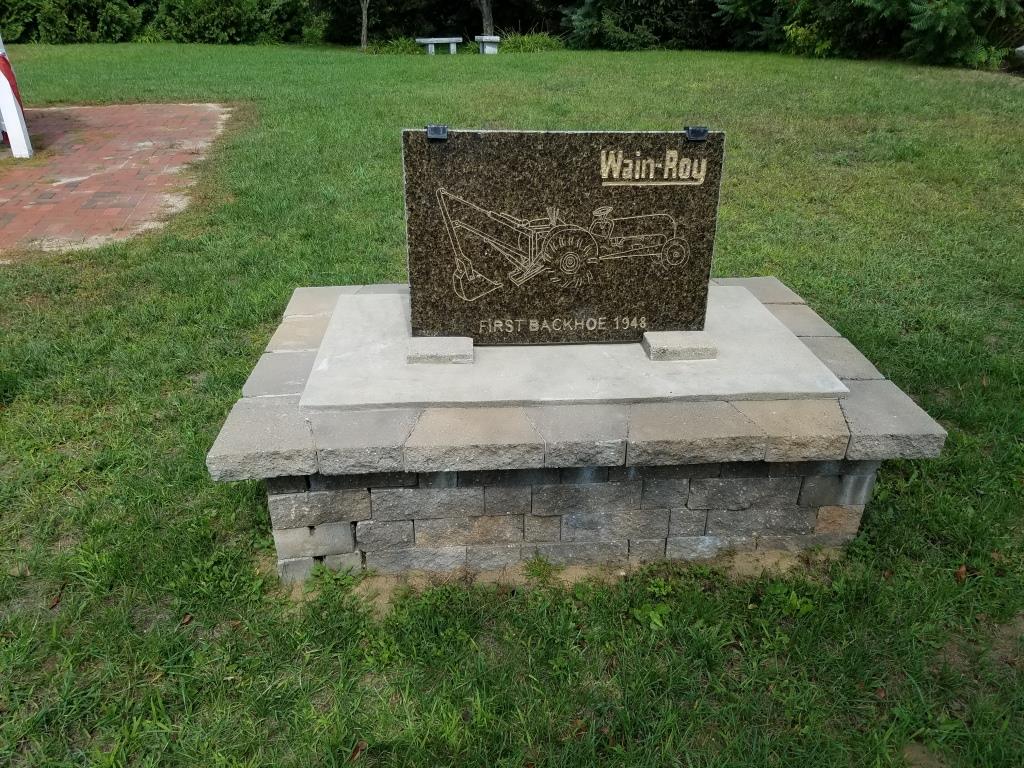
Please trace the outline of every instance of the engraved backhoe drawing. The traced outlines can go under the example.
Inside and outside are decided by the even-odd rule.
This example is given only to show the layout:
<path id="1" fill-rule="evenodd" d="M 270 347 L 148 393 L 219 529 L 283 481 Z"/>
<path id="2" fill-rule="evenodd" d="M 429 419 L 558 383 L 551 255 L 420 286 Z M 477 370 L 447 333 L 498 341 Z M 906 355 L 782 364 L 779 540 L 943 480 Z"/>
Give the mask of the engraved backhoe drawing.
<path id="1" fill-rule="evenodd" d="M 545 217 L 536 219 L 521 219 L 505 213 L 490 211 L 440 187 L 436 193 L 447 233 L 453 249 L 456 263 L 452 278 L 453 290 L 463 300 L 472 302 L 504 286 L 503 278 L 518 286 L 541 274 L 549 274 L 552 281 L 560 287 L 574 289 L 593 281 L 592 266 L 606 260 L 640 257 L 653 259 L 660 267 L 676 267 L 686 263 L 690 256 L 689 243 L 679 234 L 675 218 L 664 213 L 612 218 L 612 206 L 603 206 L 593 211 L 589 228 L 566 222 L 557 208 L 549 208 Z M 511 267 L 510 271 L 496 270 L 489 275 L 482 274 L 470 255 L 483 243 L 499 253 Z"/>

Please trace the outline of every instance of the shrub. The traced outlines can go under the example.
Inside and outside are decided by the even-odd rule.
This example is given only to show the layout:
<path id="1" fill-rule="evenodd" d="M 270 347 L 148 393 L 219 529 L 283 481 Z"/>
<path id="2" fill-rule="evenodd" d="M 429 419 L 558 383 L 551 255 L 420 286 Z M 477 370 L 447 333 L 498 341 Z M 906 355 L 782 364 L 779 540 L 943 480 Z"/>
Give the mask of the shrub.
<path id="1" fill-rule="evenodd" d="M 534 32 L 522 33 L 510 30 L 498 30 L 497 34 L 501 36 L 500 51 L 511 53 L 531 53 L 565 49 L 565 43 L 560 37 L 543 32 Z"/>
<path id="2" fill-rule="evenodd" d="M 703 49 L 721 47 L 725 42 L 722 26 L 716 15 L 719 9 L 713 0 L 649 0 L 645 3 L 634 0 L 584 0 L 581 4 L 567 11 L 564 23 L 568 30 L 568 44 L 574 48 L 602 47 L 617 50 L 640 50 L 658 47 Z"/>
<path id="3" fill-rule="evenodd" d="M 1024 5 L 1018 0 L 717 0 L 719 18 L 728 29 L 732 46 L 785 51 L 817 56 L 833 54 L 852 57 L 865 56 L 901 56 L 927 63 L 988 67 L 999 66 L 1014 44 L 1024 40 Z"/>
<path id="4" fill-rule="evenodd" d="M 384 42 L 375 42 L 368 45 L 367 52 L 374 54 L 407 55 L 424 54 L 424 48 L 411 37 L 400 37 Z"/>
<path id="5" fill-rule="evenodd" d="M 818 26 L 814 24 L 803 26 L 795 22 L 783 27 L 786 40 L 785 51 L 793 54 L 821 58 L 828 56 L 832 50 L 832 44 L 830 40 L 822 39 Z"/>
<path id="6" fill-rule="evenodd" d="M 166 40 L 183 42 L 244 43 L 279 41 L 290 42 L 322 40 L 330 13 L 319 5 L 319 0 L 140 0 L 3 0 L 0 4 L 0 30 L 8 42 L 78 43 Z"/>

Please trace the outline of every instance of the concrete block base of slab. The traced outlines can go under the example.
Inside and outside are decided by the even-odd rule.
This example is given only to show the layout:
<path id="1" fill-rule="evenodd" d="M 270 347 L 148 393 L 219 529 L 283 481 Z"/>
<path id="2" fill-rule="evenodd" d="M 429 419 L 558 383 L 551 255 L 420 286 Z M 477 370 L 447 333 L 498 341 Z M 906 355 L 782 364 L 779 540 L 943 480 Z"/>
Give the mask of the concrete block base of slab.
<path id="1" fill-rule="evenodd" d="M 643 344 L 479 347 L 462 338 L 412 338 L 405 329 L 378 333 L 374 321 L 408 323 L 407 296 L 402 286 L 356 286 L 297 290 L 269 352 L 260 359 L 206 459 L 215 481 L 264 479 L 281 579 L 304 581 L 316 568 L 441 573 L 506 569 L 538 556 L 558 565 L 593 564 L 637 565 L 663 559 L 699 561 L 737 550 L 787 550 L 839 546 L 856 536 L 882 461 L 936 457 L 944 444 L 946 431 L 787 287 L 771 277 L 712 285 L 707 338 L 698 333 L 648 333 Z M 339 358 L 338 334 L 346 323 L 362 323 L 361 348 Z M 703 337 L 719 350 L 715 359 L 658 359 L 699 347 Z M 399 398 L 389 373 L 401 369 L 416 385 Z M 709 379 L 698 371 L 718 368 Z"/>
<path id="2" fill-rule="evenodd" d="M 877 462 L 786 462 L 784 476 L 776 476 L 773 462 L 753 467 L 750 462 L 634 467 L 630 479 L 611 479 L 610 467 L 569 468 L 557 473 L 529 469 L 482 472 L 419 473 L 413 485 L 401 474 L 306 477 L 306 483 L 267 482 L 269 510 L 316 508 L 316 526 L 273 529 L 281 580 L 291 582 L 306 580 L 317 564 L 333 570 L 368 570 L 380 574 L 489 572 L 518 566 L 538 557 L 558 566 L 587 565 L 637 566 L 662 560 L 703 561 L 731 552 L 757 549 L 796 552 L 810 547 L 839 546 L 854 538 L 874 484 Z M 370 499 L 370 507 L 309 499 L 315 493 L 352 494 Z M 311 485 L 345 486 L 341 491 L 305 491 Z"/>

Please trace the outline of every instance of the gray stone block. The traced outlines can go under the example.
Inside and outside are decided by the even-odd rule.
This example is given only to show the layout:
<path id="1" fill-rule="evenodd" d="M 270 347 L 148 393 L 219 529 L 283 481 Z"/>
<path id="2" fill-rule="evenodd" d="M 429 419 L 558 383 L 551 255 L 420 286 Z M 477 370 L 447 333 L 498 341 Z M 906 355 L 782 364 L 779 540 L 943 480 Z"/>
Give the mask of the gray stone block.
<path id="1" fill-rule="evenodd" d="M 719 478 L 697 479 L 691 481 L 687 506 L 692 509 L 720 509 L 743 510 L 755 506 L 770 508 L 796 505 L 802 479 L 793 477 L 781 478 Z"/>
<path id="2" fill-rule="evenodd" d="M 733 277 L 715 278 L 715 282 L 719 285 L 728 286 L 738 286 L 748 289 L 762 304 L 804 304 L 804 300 L 796 293 L 774 276 L 764 276 L 762 277 Z"/>
<path id="3" fill-rule="evenodd" d="M 840 402 L 851 431 L 851 438 L 846 458 L 853 460 L 882 460 L 896 458 L 931 458 L 939 455 L 946 439 L 946 431 L 891 381 L 847 381 L 851 394 Z"/>
<path id="4" fill-rule="evenodd" d="M 706 531 L 707 512 L 703 510 L 673 509 L 671 513 L 669 531 L 669 536 L 675 537 L 694 536 L 703 536 Z"/>
<path id="5" fill-rule="evenodd" d="M 504 408 L 429 408 L 424 411 L 405 445 L 405 463 L 407 471 L 428 472 L 432 471 L 512 469 L 540 467 L 544 465 L 544 443 L 521 408 L 508 407 Z"/>
<path id="6" fill-rule="evenodd" d="M 379 473 L 364 473 L 348 475 L 313 475 L 309 477 L 309 484 L 310 490 L 330 490 L 382 488 L 397 487 L 409 487 L 418 485 L 418 477 L 417 473 L 391 472 L 381 472 Z"/>
<path id="7" fill-rule="evenodd" d="M 630 539 L 628 542 L 628 554 L 630 562 L 636 564 L 648 563 L 661 561 L 665 559 L 666 541 L 663 537 L 655 539 Z"/>
<path id="8" fill-rule="evenodd" d="M 454 546 L 452 547 L 416 547 L 405 549 L 371 551 L 366 553 L 365 562 L 366 569 L 385 574 L 403 573 L 409 571 L 417 571 L 433 573 L 450 573 L 466 567 L 467 551 L 465 546 Z"/>
<path id="9" fill-rule="evenodd" d="M 685 507 L 689 492 L 690 479 L 644 479 L 643 484 L 643 491 L 641 503 L 641 508 L 660 508 L 669 509 Z"/>
<path id="10" fill-rule="evenodd" d="M 775 535 L 788 534 L 808 534 L 814 531 L 816 510 L 803 507 L 791 507 L 782 509 L 710 510 L 708 514 L 706 531 L 708 535 L 725 536 L 740 536 L 763 533 L 770 533 Z"/>
<path id="11" fill-rule="evenodd" d="M 467 546 L 466 567 L 471 571 L 477 572 L 496 571 L 515 565 L 521 561 L 521 544 L 504 544 L 503 545 Z"/>
<path id="12" fill-rule="evenodd" d="M 718 536 L 701 536 L 692 536 L 670 537 L 666 540 L 666 548 L 665 555 L 667 560 L 679 560 L 690 561 L 711 560 L 730 548 L 726 539 Z"/>
<path id="13" fill-rule="evenodd" d="M 322 563 L 329 570 L 339 571 L 362 570 L 362 555 L 358 551 L 344 554 L 329 555 L 324 557 Z"/>
<path id="14" fill-rule="evenodd" d="M 484 486 L 484 514 L 489 515 L 519 515 L 530 514 L 532 506 L 532 489 L 528 486 Z"/>
<path id="15" fill-rule="evenodd" d="M 496 516 L 428 519 L 419 519 L 415 521 L 415 541 L 417 546 L 435 547 L 461 545 L 473 545 L 511 543 L 523 541 L 524 525 L 523 516 L 513 515 Z"/>
<path id="16" fill-rule="evenodd" d="M 709 360 L 717 357 L 718 350 L 711 336 L 705 331 L 648 331 L 643 334 L 642 346 L 648 358 L 653 361 Z"/>
<path id="17" fill-rule="evenodd" d="M 316 356 L 316 351 L 301 351 L 297 352 L 286 352 L 266 353 L 261 356 L 242 389 L 243 397 L 254 397 L 292 395 L 300 395 L 305 385 Z"/>
<path id="18" fill-rule="evenodd" d="M 760 461 L 765 458 L 766 436 L 756 425 L 727 402 L 672 402 L 635 405 L 631 409 L 626 463 L 630 465 L 651 465 L 717 463 L 727 461 Z"/>
<path id="19" fill-rule="evenodd" d="M 850 435 L 844 416 L 837 400 L 734 401 L 733 405 L 767 435 L 766 461 L 771 462 L 840 459 L 845 457 Z"/>
<path id="20" fill-rule="evenodd" d="M 316 526 L 329 522 L 367 520 L 370 516 L 370 495 L 368 490 L 356 489 L 357 490 L 315 491 L 296 494 L 268 495 L 268 508 L 273 528 L 277 529 Z"/>
<path id="21" fill-rule="evenodd" d="M 404 461 L 404 444 L 412 431 L 420 412 L 414 409 L 395 409 L 389 410 L 345 411 L 309 411 L 308 415 L 316 448 L 320 471 L 325 474 L 351 474 L 402 471 Z"/>
<path id="22" fill-rule="evenodd" d="M 803 462 L 782 462 L 769 464 L 769 476 L 776 477 L 809 476 L 814 475 L 837 475 L 843 473 L 844 461 L 807 461 Z"/>
<path id="23" fill-rule="evenodd" d="M 571 512 L 609 512 L 640 509 L 642 483 L 638 481 L 632 482 L 545 486 L 536 486 L 533 491 L 533 515 L 559 515 Z"/>
<path id="24" fill-rule="evenodd" d="M 665 509 L 634 509 L 621 511 L 601 512 L 571 512 L 562 516 L 561 540 L 565 542 L 586 541 L 611 541 L 631 538 L 642 539 L 663 538 L 669 534 L 669 511 Z"/>
<path id="25" fill-rule="evenodd" d="M 560 540 L 561 520 L 560 516 L 548 516 L 544 517 L 531 515 L 525 515 L 524 520 L 524 539 L 528 542 L 556 542 Z"/>
<path id="26" fill-rule="evenodd" d="M 883 379 L 884 377 L 870 361 L 847 339 L 842 337 L 819 336 L 802 338 L 803 343 L 839 378 L 853 380 L 868 380 Z"/>
<path id="27" fill-rule="evenodd" d="M 492 486 L 515 486 L 549 484 L 558 484 L 560 480 L 560 470 L 552 468 L 537 468 L 533 469 L 476 471 L 458 472 L 458 487 L 474 487 L 483 485 Z"/>
<path id="28" fill-rule="evenodd" d="M 484 501 L 483 488 L 471 488 L 439 489 L 408 488 L 378 489 L 371 490 L 371 515 L 374 520 L 400 520 L 432 518 L 461 517 L 484 514 Z"/>
<path id="29" fill-rule="evenodd" d="M 276 529 L 272 531 L 279 560 L 307 557 L 318 557 L 349 552 L 354 550 L 354 540 L 351 523 L 346 522 L 325 523 L 312 528 L 307 527 L 284 529 Z"/>
<path id="30" fill-rule="evenodd" d="M 592 466 L 590 467 L 581 467 L 565 468 L 560 471 L 560 482 L 563 484 L 583 484 L 603 482 L 607 482 L 609 478 L 609 467 Z"/>
<path id="31" fill-rule="evenodd" d="M 852 538 L 858 532 L 865 505 L 831 505 L 820 507 L 817 512 L 814 534 L 819 535 L 829 535 L 844 536 Z"/>
<path id="32" fill-rule="evenodd" d="M 285 317 L 272 336 L 266 348 L 266 352 L 273 352 L 316 351 L 319 347 L 325 333 L 330 316 L 321 314 L 308 316 L 300 315 Z"/>
<path id="33" fill-rule="evenodd" d="M 472 364 L 474 360 L 473 338 L 468 337 L 411 337 L 407 343 L 407 364 Z"/>
<path id="34" fill-rule="evenodd" d="M 689 479 L 720 476 L 724 468 L 734 466 L 756 465 L 758 462 L 747 462 L 735 465 L 712 463 L 676 465 L 609 467 L 609 481 L 619 481 L 647 479 L 653 480 L 684 479 Z"/>
<path id="35" fill-rule="evenodd" d="M 646 331 L 640 343 L 649 360 L 710 360 L 718 356 L 718 349 L 710 334 L 704 331 Z"/>
<path id="36" fill-rule="evenodd" d="M 799 504 L 803 506 L 866 505 L 870 499 L 876 476 L 872 475 L 812 476 L 804 477 L 799 499 Z"/>
<path id="37" fill-rule="evenodd" d="M 287 306 L 284 313 L 285 316 L 303 315 L 319 315 L 332 313 L 340 295 L 357 293 L 361 286 L 328 286 L 324 287 L 300 287 L 295 289 Z"/>
<path id="38" fill-rule="evenodd" d="M 808 306 L 793 304 L 765 304 L 768 310 L 798 337 L 825 336 L 838 337 L 841 335 Z"/>
<path id="39" fill-rule="evenodd" d="M 875 475 L 880 468 L 881 461 L 846 460 L 841 463 L 841 471 L 835 474 L 852 475 Z M 831 474 L 833 473 L 817 472 L 807 474 Z"/>
<path id="40" fill-rule="evenodd" d="M 616 482 L 629 481 L 638 481 L 644 478 L 644 468 L 640 467 L 624 466 L 614 466 L 608 468 L 608 481 Z"/>
<path id="41" fill-rule="evenodd" d="M 293 583 L 305 581 L 309 577 L 316 562 L 312 557 L 302 557 L 300 558 L 282 559 L 277 561 L 277 570 L 280 580 L 285 583 Z"/>
<path id="42" fill-rule="evenodd" d="M 619 466 L 625 461 L 627 426 L 627 407 L 603 404 L 599 405 L 569 405 L 534 407 L 524 409 L 545 443 L 545 465 L 557 467 Z"/>
<path id="43" fill-rule="evenodd" d="M 624 540 L 616 542 L 574 542 L 523 544 L 523 560 L 536 556 L 556 565 L 599 565 L 625 562 L 628 558 L 628 542 Z"/>
<path id="44" fill-rule="evenodd" d="M 735 462 L 722 464 L 720 473 L 704 475 L 707 477 L 739 478 L 760 477 L 769 477 L 769 463 L 764 461 L 757 462 Z"/>
<path id="45" fill-rule="evenodd" d="M 311 474 L 317 471 L 316 458 L 312 435 L 298 407 L 297 398 L 283 397 L 239 400 L 232 409 L 206 459 L 207 466 L 213 479 L 220 481 L 247 480 Z"/>
<path id="46" fill-rule="evenodd" d="M 309 489 L 308 476 L 284 476 L 286 477 L 268 478 L 265 479 L 265 485 L 268 494 L 302 493 Z"/>
<path id="47" fill-rule="evenodd" d="M 356 546 L 363 550 L 375 550 L 407 548 L 414 546 L 414 525 L 412 520 L 389 521 L 373 520 L 367 520 L 356 523 Z"/>
<path id="48" fill-rule="evenodd" d="M 453 488 L 458 487 L 458 472 L 429 472 L 427 473 L 419 473 L 419 486 L 423 488 Z"/>

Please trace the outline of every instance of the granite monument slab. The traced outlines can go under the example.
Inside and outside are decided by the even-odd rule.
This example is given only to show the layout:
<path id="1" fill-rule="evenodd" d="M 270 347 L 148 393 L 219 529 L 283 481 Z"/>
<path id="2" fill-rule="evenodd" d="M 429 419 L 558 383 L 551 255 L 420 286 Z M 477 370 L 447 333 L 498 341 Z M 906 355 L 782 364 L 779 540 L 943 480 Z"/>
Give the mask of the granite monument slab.
<path id="1" fill-rule="evenodd" d="M 476 345 L 495 345 L 640 341 L 645 331 L 702 330 L 704 326 L 724 153 L 724 133 L 693 129 L 677 132 L 431 131 L 403 131 L 412 335 L 471 337 Z"/>

